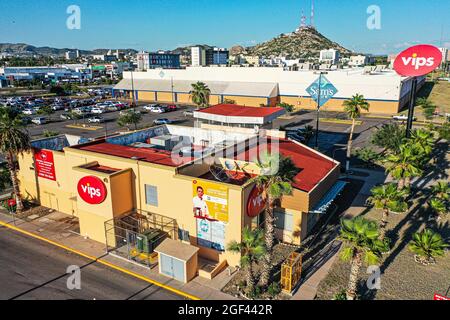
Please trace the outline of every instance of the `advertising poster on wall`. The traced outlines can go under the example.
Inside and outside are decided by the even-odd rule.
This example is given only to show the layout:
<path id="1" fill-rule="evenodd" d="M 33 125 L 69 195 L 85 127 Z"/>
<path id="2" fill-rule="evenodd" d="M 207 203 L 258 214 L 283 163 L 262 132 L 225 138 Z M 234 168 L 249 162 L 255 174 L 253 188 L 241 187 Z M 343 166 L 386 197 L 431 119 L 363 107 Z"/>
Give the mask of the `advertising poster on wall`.
<path id="1" fill-rule="evenodd" d="M 229 219 L 228 210 L 228 187 L 212 182 L 194 180 L 192 185 L 193 195 L 193 212 L 196 219 L 205 219 L 209 221 L 219 221 L 227 223 Z"/>
<path id="2" fill-rule="evenodd" d="M 38 178 L 39 177 L 54 181 L 56 181 L 55 167 L 54 163 L 53 152 L 46 150 L 36 150 L 34 154 L 35 162 L 35 167 Z"/>
<path id="3" fill-rule="evenodd" d="M 225 251 L 225 223 L 218 221 L 211 221 L 204 219 L 197 219 L 197 231 L 198 245 L 205 247 L 214 249 L 220 251 Z"/>

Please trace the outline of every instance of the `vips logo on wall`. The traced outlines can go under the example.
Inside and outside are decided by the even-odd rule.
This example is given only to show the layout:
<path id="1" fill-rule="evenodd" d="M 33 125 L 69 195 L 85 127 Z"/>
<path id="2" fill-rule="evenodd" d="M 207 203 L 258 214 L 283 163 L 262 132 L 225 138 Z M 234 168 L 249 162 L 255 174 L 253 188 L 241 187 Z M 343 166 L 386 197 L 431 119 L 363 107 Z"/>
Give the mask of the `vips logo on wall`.
<path id="1" fill-rule="evenodd" d="M 448 300 L 446 301 L 450 300 L 450 297 L 449 297 L 435 293 L 434 296 L 434 300 Z"/>
<path id="2" fill-rule="evenodd" d="M 55 168 L 54 161 L 53 152 L 46 150 L 35 150 L 34 156 L 35 160 L 35 167 L 37 172 L 37 176 L 43 178 L 51 180 L 56 181 Z"/>
<path id="3" fill-rule="evenodd" d="M 394 62 L 394 68 L 399 75 L 406 76 L 422 76 L 432 72 L 437 68 L 438 68 L 442 61 L 442 54 L 440 50 L 436 47 L 431 45 L 418 45 L 409 48 L 402 52 L 398 55 Z"/>
<path id="4" fill-rule="evenodd" d="M 265 208 L 266 204 L 266 200 L 263 195 L 263 191 L 262 189 L 255 186 L 251 192 L 248 199 L 247 206 L 247 215 L 252 218 L 258 216 Z"/>
<path id="5" fill-rule="evenodd" d="M 99 204 L 103 202 L 106 198 L 107 192 L 105 184 L 98 178 L 94 176 L 86 176 L 79 180 L 77 188 L 79 196 L 86 202 L 90 204 Z"/>
<path id="6" fill-rule="evenodd" d="M 227 223 L 229 219 L 228 212 L 228 187 L 212 182 L 193 180 L 192 188 L 193 192 L 193 209 L 194 217 L 198 219 L 205 219 L 211 221 L 219 221 Z"/>

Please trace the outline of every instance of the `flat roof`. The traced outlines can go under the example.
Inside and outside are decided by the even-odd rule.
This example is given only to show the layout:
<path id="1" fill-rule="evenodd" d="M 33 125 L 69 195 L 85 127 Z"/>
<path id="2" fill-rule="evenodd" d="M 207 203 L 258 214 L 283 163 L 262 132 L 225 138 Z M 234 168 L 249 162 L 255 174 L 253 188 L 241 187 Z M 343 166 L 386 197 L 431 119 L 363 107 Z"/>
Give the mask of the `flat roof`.
<path id="1" fill-rule="evenodd" d="M 161 244 L 156 247 L 154 251 L 158 253 L 173 257 L 182 261 L 188 261 L 200 250 L 197 247 L 183 243 L 179 241 L 173 240 L 167 237 Z"/>
<path id="2" fill-rule="evenodd" d="M 140 148 L 109 143 L 100 141 L 99 143 L 86 145 L 81 145 L 78 149 L 87 151 L 96 152 L 102 154 L 120 157 L 130 159 L 134 159 L 167 166 L 172 167 L 176 167 L 190 162 L 195 159 L 193 157 L 179 156 L 177 152 L 173 154 L 170 151 L 153 148 Z"/>
<path id="3" fill-rule="evenodd" d="M 228 104 L 220 104 L 196 111 L 194 111 L 194 118 L 230 124 L 260 124 L 260 125 L 268 123 L 285 114 L 286 113 L 285 109 L 277 107 L 256 107 Z"/>

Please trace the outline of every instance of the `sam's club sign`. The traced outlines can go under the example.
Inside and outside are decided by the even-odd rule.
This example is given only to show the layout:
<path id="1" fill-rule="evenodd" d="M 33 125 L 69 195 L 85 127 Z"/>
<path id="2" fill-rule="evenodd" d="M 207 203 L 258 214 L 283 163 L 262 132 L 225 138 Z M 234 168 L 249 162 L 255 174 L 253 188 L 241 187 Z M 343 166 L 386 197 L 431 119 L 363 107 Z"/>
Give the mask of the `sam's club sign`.
<path id="1" fill-rule="evenodd" d="M 313 100 L 317 102 L 319 101 L 319 93 L 320 95 L 320 100 L 319 107 L 321 107 L 327 102 L 334 96 L 335 96 L 338 91 L 334 85 L 324 76 L 321 76 L 309 86 L 306 90 Z"/>

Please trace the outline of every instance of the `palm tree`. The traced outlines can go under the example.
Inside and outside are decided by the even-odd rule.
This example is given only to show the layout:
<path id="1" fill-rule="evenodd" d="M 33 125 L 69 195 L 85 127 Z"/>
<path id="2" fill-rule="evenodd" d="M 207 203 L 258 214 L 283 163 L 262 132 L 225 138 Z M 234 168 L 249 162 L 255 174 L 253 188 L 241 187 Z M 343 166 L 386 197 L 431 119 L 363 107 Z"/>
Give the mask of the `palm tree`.
<path id="1" fill-rule="evenodd" d="M 387 157 L 388 166 L 386 171 L 391 174 L 394 179 L 398 180 L 398 189 L 402 190 L 405 186 L 409 189 L 411 176 L 412 177 L 420 176 L 422 173 L 418 163 L 419 159 L 412 145 L 407 143 L 400 146 L 399 154 L 392 154 Z"/>
<path id="2" fill-rule="evenodd" d="M 236 253 L 241 254 L 240 262 L 242 267 L 246 269 L 247 294 L 252 295 L 255 289 L 255 276 L 253 266 L 253 264 L 259 260 L 265 254 L 264 237 L 262 230 L 258 229 L 252 230 L 248 227 L 245 227 L 243 231 L 242 238 L 242 242 L 238 243 L 238 242 L 234 240 L 227 245 L 227 250 Z"/>
<path id="3" fill-rule="evenodd" d="M 426 155 L 428 155 L 432 153 L 433 147 L 435 143 L 434 136 L 433 132 L 423 129 L 413 130 L 411 137 L 411 141 L 413 145 L 414 146 L 422 153 Z"/>
<path id="4" fill-rule="evenodd" d="M 191 85 L 192 86 L 192 90 L 190 91 L 190 95 L 193 102 L 197 105 L 198 109 L 200 108 L 204 108 L 209 106 L 209 97 L 211 93 L 210 89 L 208 87 L 205 83 L 201 82 L 198 82 Z"/>
<path id="5" fill-rule="evenodd" d="M 434 196 L 439 199 L 442 200 L 446 201 L 449 200 L 450 196 L 450 186 L 449 182 L 445 181 L 438 181 L 438 183 L 430 188 Z"/>
<path id="6" fill-rule="evenodd" d="M 2 107 L 0 110 L 0 152 L 6 156 L 6 158 L 10 172 L 12 185 L 17 205 L 17 211 L 20 212 L 24 209 L 20 193 L 19 182 L 17 176 L 18 166 L 17 168 L 15 159 L 18 155 L 28 151 L 31 149 L 29 134 L 22 129 L 24 125 L 18 112 L 9 107 Z"/>
<path id="7" fill-rule="evenodd" d="M 344 109 L 348 116 L 348 117 L 352 119 L 352 124 L 350 133 L 348 141 L 346 163 L 346 171 L 350 170 L 350 165 L 351 149 L 352 145 L 356 119 L 360 117 L 361 113 L 361 110 L 369 111 L 370 104 L 365 100 L 364 95 L 356 94 L 349 100 L 344 101 L 343 106 L 344 104 Z"/>
<path id="8" fill-rule="evenodd" d="M 440 235 L 436 233 L 429 229 L 424 229 L 422 232 L 418 232 L 413 234 L 413 239 L 409 245 L 409 249 L 415 254 L 415 261 L 422 264 L 426 265 L 430 264 L 435 263 L 435 258 L 439 256 L 443 256 L 445 248 L 449 246 L 445 242 Z"/>
<path id="9" fill-rule="evenodd" d="M 441 216 L 442 215 L 446 214 L 448 211 L 446 203 L 442 200 L 438 198 L 432 198 L 429 202 L 430 207 L 438 214 L 438 220 L 440 220 Z"/>
<path id="10" fill-rule="evenodd" d="M 345 219 L 341 220 L 340 238 L 344 243 L 344 247 L 341 253 L 341 259 L 344 261 L 351 261 L 351 268 L 348 286 L 346 294 L 348 300 L 353 300 L 356 298 L 356 294 L 359 275 L 360 270 L 364 262 L 368 265 L 372 265 L 377 264 L 381 256 L 382 252 L 385 252 L 387 248 L 385 243 L 379 239 L 379 231 L 376 222 L 361 217 L 357 217 L 352 219 Z"/>
<path id="11" fill-rule="evenodd" d="M 394 183 L 378 186 L 371 189 L 372 196 L 368 198 L 369 203 L 373 204 L 375 208 L 383 211 L 383 212 L 379 227 L 380 229 L 380 239 L 384 240 L 386 231 L 386 227 L 388 223 L 389 212 L 404 212 L 407 208 L 407 203 L 403 200 L 407 196 L 407 192 L 405 189 L 401 190 L 397 190 L 397 185 Z"/>
<path id="12" fill-rule="evenodd" d="M 292 194 L 292 184 L 296 175 L 298 174 L 299 170 L 292 161 L 291 159 L 276 153 L 263 153 L 255 162 L 260 170 L 261 174 L 251 179 L 263 192 L 263 196 L 266 200 L 265 220 L 265 242 L 267 250 L 263 262 L 261 279 L 261 283 L 264 287 L 268 285 L 272 270 L 272 251 L 274 244 L 275 237 L 274 222 L 274 209 L 277 202 L 281 200 L 283 196 Z"/>

